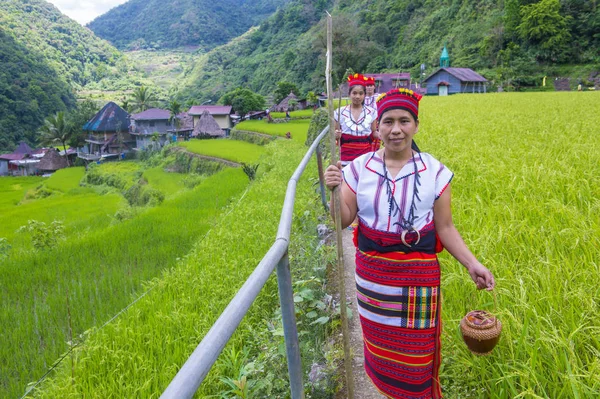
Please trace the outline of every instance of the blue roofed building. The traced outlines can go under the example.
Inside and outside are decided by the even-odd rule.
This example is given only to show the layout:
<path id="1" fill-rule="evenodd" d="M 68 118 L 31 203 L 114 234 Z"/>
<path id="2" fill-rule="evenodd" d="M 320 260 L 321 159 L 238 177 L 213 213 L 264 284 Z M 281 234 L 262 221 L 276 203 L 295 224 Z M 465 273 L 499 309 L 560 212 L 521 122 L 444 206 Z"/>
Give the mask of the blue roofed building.
<path id="1" fill-rule="evenodd" d="M 86 140 L 86 148 L 82 151 L 78 152 L 78 157 L 90 161 L 94 161 L 104 158 L 117 158 L 121 155 L 132 150 L 135 146 L 135 139 L 129 134 L 129 114 L 119 106 L 113 102 L 109 102 L 89 121 L 83 126 L 83 130 L 89 134 Z"/>
<path id="2" fill-rule="evenodd" d="M 488 80 L 470 68 L 460 68 L 450 67 L 450 61 L 449 54 L 445 45 L 440 58 L 440 67 L 425 79 L 423 82 L 426 87 L 426 95 L 438 95 L 443 96 L 451 94 L 464 93 L 486 93 Z"/>

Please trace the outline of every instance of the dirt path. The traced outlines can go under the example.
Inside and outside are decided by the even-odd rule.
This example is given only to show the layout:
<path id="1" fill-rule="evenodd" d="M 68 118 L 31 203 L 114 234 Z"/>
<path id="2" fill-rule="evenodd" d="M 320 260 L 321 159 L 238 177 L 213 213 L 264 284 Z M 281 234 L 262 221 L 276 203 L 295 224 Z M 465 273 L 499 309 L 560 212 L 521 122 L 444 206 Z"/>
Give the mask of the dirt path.
<path id="1" fill-rule="evenodd" d="M 345 287 L 347 300 L 351 301 L 352 317 L 348 322 L 350 333 L 350 343 L 351 347 L 355 394 L 355 399 L 378 399 L 385 398 L 375 388 L 366 374 L 364 370 L 364 363 L 362 333 L 358 313 L 356 299 L 356 285 L 354 276 L 355 264 L 355 248 L 352 239 L 352 232 L 346 229 L 343 233 L 344 265 L 345 275 Z"/>

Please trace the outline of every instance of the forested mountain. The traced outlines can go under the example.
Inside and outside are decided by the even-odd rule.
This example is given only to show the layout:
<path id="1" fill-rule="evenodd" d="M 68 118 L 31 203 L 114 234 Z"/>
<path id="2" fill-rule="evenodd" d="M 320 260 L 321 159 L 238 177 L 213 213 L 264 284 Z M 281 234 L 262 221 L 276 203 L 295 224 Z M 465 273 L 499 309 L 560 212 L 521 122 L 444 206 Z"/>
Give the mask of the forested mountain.
<path id="1" fill-rule="evenodd" d="M 35 145 L 36 131 L 48 115 L 72 107 L 75 103 L 74 91 L 102 82 L 101 87 L 108 89 L 134 87 L 141 75 L 133 70 L 121 53 L 107 42 L 98 38 L 88 29 L 60 13 L 53 5 L 42 0 L 0 0 L 0 152 L 11 151 L 20 139 L 26 139 L 31 145 Z"/>
<path id="2" fill-rule="evenodd" d="M 216 99 L 223 92 L 242 85 L 264 94 L 272 91 L 278 81 L 285 80 L 294 82 L 305 91 L 324 89 L 325 51 L 324 25 L 325 7 L 334 15 L 334 73 L 339 78 L 347 68 L 362 72 L 410 71 L 414 77 L 418 77 L 420 64 L 425 63 L 429 74 L 439 65 L 439 56 L 445 43 L 450 51 L 452 66 L 471 67 L 484 74 L 492 83 L 517 88 L 538 84 L 543 76 L 559 76 L 575 64 L 582 65 L 580 78 L 585 81 L 587 70 L 600 70 L 600 8 L 595 1 L 563 0 L 507 0 L 500 2 L 489 0 L 452 0 L 440 1 L 418 0 L 294 0 L 261 24 L 260 28 L 227 45 L 218 48 L 200 58 L 193 70 L 189 71 L 180 88 L 181 98 Z"/>
<path id="3" fill-rule="evenodd" d="M 278 6 L 283 6 L 291 0 L 169 0 L 131 0 L 113 9 L 89 23 L 88 27 L 98 35 L 122 49 L 148 49 L 171 48 L 183 46 L 198 46 L 204 50 L 209 50 L 242 34 L 274 12 Z"/>

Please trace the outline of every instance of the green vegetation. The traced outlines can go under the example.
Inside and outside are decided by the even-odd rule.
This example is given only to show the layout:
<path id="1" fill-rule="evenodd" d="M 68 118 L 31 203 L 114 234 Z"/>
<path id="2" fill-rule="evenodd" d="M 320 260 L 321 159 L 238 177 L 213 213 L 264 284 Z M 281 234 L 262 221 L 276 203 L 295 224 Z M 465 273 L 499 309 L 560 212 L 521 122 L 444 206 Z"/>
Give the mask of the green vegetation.
<path id="1" fill-rule="evenodd" d="M 152 187 L 164 193 L 167 197 L 175 194 L 181 191 L 185 187 L 184 182 L 186 178 L 186 175 L 177 173 L 172 173 L 166 172 L 162 166 L 149 169 L 143 172 L 143 177 L 148 183 Z"/>
<path id="2" fill-rule="evenodd" d="M 261 155 L 264 151 L 263 147 L 245 142 L 230 140 L 193 140 L 185 142 L 178 142 L 177 145 L 185 148 L 190 152 L 206 156 L 219 158 L 238 163 L 244 162 L 247 163 L 256 163 Z"/>
<path id="3" fill-rule="evenodd" d="M 73 108 L 75 104 L 74 91 L 85 87 L 89 90 L 96 89 L 127 90 L 145 82 L 135 68 L 122 54 L 108 43 L 99 39 L 90 31 L 62 14 L 51 4 L 42 0 L 2 0 L 0 4 L 0 57 L 3 61 L 0 76 L 0 153 L 11 152 L 22 138 L 32 145 L 37 144 L 37 131 L 47 116 Z"/>
<path id="4" fill-rule="evenodd" d="M 264 110 L 265 108 L 265 101 L 264 97 L 247 89 L 239 88 L 225 94 L 218 102 L 225 105 L 231 105 L 234 111 L 238 113 L 238 115 L 245 116 L 249 111 Z"/>
<path id="5" fill-rule="evenodd" d="M 66 398 L 83 396 L 90 397 L 151 397 L 163 391 L 181 365 L 267 251 L 274 241 L 287 182 L 305 151 L 301 143 L 280 140 L 267 148 L 269 153 L 260 161 L 268 172 L 259 176 L 242 200 L 231 207 L 227 214 L 222 215 L 205 239 L 198 243 L 188 256 L 152 283 L 154 289 L 126 313 L 104 328 L 90 333 L 85 345 L 76 350 L 74 361 L 75 378 L 71 383 L 71 362 L 63 362 L 57 375 L 51 377 L 37 396 Z M 258 397 L 276 397 L 285 393 L 286 367 L 282 349 L 281 325 L 276 316 L 278 303 L 276 282 L 273 276 L 245 318 L 222 357 L 201 388 L 198 396 L 219 395 L 228 389 L 225 380 L 239 380 L 241 370 L 246 374 Z M 307 233 L 292 253 L 293 270 L 306 258 L 309 276 L 296 282 L 295 288 L 299 293 L 299 329 L 305 342 L 323 347 L 327 344 L 321 334 L 308 333 L 308 326 L 316 320 L 331 314 L 319 309 L 319 296 L 321 284 L 316 276 L 323 276 L 325 264 L 319 260 L 321 252 L 314 249 L 316 196 L 310 179 L 302 178 L 298 185 L 293 230 Z M 252 365 L 246 362 L 260 353 L 264 357 Z M 316 176 L 316 163 L 312 161 L 308 176 Z M 329 325 L 315 323 L 321 332 L 327 330 Z M 304 363 L 305 371 L 310 371 L 311 363 Z M 307 355 L 310 348 L 303 346 Z"/>
<path id="6" fill-rule="evenodd" d="M 51 190 L 57 190 L 66 193 L 70 191 L 79 187 L 80 182 L 85 174 L 85 167 L 73 167 L 59 170 L 54 173 L 49 177 L 45 183 L 45 187 Z"/>
<path id="7" fill-rule="evenodd" d="M 250 131 L 271 135 L 282 137 L 285 137 L 287 132 L 291 132 L 291 138 L 303 142 L 306 140 L 306 135 L 308 127 L 310 123 L 310 119 L 297 119 L 289 122 L 275 123 L 269 123 L 265 120 L 251 120 L 242 122 L 236 125 L 235 130 Z"/>
<path id="8" fill-rule="evenodd" d="M 41 177 L 0 177 L 0 209 L 6 209 L 18 205 L 28 190 L 40 185 L 45 179 Z"/>
<path id="9" fill-rule="evenodd" d="M 111 222 L 118 204 L 122 204 L 122 196 L 113 195 L 67 195 L 37 200 L 29 204 L 13 208 L 22 209 L 21 213 L 1 211 L 0 227 L 14 232 L 16 228 L 8 226 L 18 217 L 26 223 L 28 219 L 44 221 L 48 224 L 53 220 L 64 221 L 66 240 L 58 242 L 55 248 L 36 251 L 14 248 L 0 266 L 0 324 L 4 326 L 0 343 L 0 357 L 4 360 L 0 366 L 0 396 L 15 397 L 22 394 L 27 383 L 40 378 L 48 367 L 68 349 L 68 342 L 78 342 L 89 333 L 89 329 L 100 326 L 128 304 L 134 296 L 145 289 L 143 284 L 174 266 L 179 258 L 187 255 L 193 244 L 212 227 L 222 208 L 230 203 L 232 197 L 239 195 L 247 184 L 247 178 L 240 169 L 229 169 L 207 178 L 193 190 L 186 191 L 156 207 L 140 210 L 129 220 Z M 9 244 L 25 240 L 28 234 L 23 232 L 9 238 Z"/>
<path id="10" fill-rule="evenodd" d="M 194 46 L 204 50 L 209 50 L 238 36 L 274 12 L 279 5 L 285 4 L 290 0 L 246 0 L 242 1 L 224 0 L 217 2 L 206 0 L 197 1 L 183 0 L 176 2 L 167 2 L 156 0 L 131 0 L 126 3 L 112 9 L 87 25 L 97 35 L 109 41 L 121 49 L 136 50 L 142 49 L 153 50 L 186 46 Z"/>
<path id="11" fill-rule="evenodd" d="M 600 37 L 596 34 L 600 25 L 600 9 L 595 2 L 579 2 L 567 0 L 546 0 L 534 2 L 528 0 L 452 2 L 438 2 L 343 0 L 310 2 L 302 0 L 293 0 L 261 24 L 259 28 L 200 57 L 191 71 L 187 72 L 179 90 L 181 97 L 216 101 L 222 93 L 241 86 L 264 95 L 275 92 L 277 82 L 285 81 L 297 84 L 301 94 L 325 90 L 325 38 L 324 9 L 332 11 L 334 19 L 334 88 L 347 69 L 368 73 L 410 71 L 414 79 L 420 77 L 420 64 L 425 63 L 427 75 L 437 69 L 443 45 L 447 43 L 452 66 L 473 68 L 491 81 L 493 90 L 498 84 L 512 90 L 541 86 L 543 76 L 580 79 L 589 86 L 591 74 L 600 70 L 600 59 L 596 49 L 600 48 Z"/>
<path id="12" fill-rule="evenodd" d="M 312 109 L 303 109 L 305 110 L 291 111 L 290 114 L 291 119 L 310 119 L 312 116 L 314 112 Z M 272 119 L 273 118 L 277 118 L 281 119 L 285 118 L 285 112 L 271 112 Z"/>

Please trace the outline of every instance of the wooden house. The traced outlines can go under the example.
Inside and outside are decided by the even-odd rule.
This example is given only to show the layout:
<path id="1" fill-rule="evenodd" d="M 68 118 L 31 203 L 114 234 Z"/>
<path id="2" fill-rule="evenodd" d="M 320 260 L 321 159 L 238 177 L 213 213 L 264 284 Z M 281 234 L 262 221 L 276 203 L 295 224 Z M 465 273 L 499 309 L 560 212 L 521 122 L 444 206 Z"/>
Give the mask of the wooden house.
<path id="1" fill-rule="evenodd" d="M 438 95 L 442 96 L 459 93 L 487 93 L 487 80 L 476 72 L 469 68 L 459 68 L 445 67 L 438 69 L 428 77 L 424 81 L 428 95 Z"/>
<path id="2" fill-rule="evenodd" d="M 130 118 L 129 133 L 136 138 L 136 150 L 143 150 L 149 147 L 153 147 L 157 144 L 160 148 L 169 141 L 169 130 L 173 128 L 173 123 L 168 120 L 172 117 L 170 111 L 157 108 L 152 108 L 140 113 L 132 114 Z"/>
<path id="3" fill-rule="evenodd" d="M 35 174 L 37 170 L 36 170 L 35 166 L 39 161 L 39 157 L 44 154 L 42 152 L 40 156 L 40 150 L 33 150 L 28 144 L 23 141 L 21 141 L 17 148 L 11 153 L 0 155 L 0 176 L 12 175 L 15 176 L 25 176 Z"/>
<path id="4" fill-rule="evenodd" d="M 201 117 L 205 110 L 211 115 L 218 124 L 225 132 L 227 134 L 233 126 L 232 117 L 231 119 L 232 111 L 232 107 L 223 105 L 202 105 L 198 106 L 192 106 L 188 111 L 189 115 L 193 116 L 193 124 L 194 128 L 198 124 Z"/>
<path id="5" fill-rule="evenodd" d="M 89 121 L 83 126 L 83 130 L 88 133 L 86 149 L 78 152 L 78 157 L 90 161 L 95 161 L 103 158 L 107 159 L 112 158 L 116 158 L 133 149 L 135 145 L 135 140 L 129 132 L 129 116 L 127 112 L 113 102 L 109 102 Z"/>
<path id="6" fill-rule="evenodd" d="M 463 93 L 487 93 L 487 80 L 476 72 L 469 68 L 458 68 L 450 67 L 450 57 L 445 45 L 440 57 L 440 67 L 423 81 L 426 86 L 426 94 L 431 95 L 436 95 L 445 96 L 450 94 Z"/>

